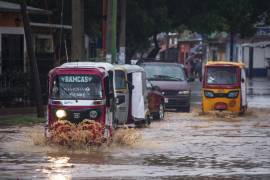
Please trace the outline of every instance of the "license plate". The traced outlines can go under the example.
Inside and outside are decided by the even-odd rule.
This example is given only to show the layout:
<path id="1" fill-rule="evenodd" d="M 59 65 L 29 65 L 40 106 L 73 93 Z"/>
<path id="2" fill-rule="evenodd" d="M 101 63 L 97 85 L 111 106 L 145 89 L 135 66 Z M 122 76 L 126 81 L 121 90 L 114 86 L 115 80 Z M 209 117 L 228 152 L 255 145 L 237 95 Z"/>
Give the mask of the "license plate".
<path id="1" fill-rule="evenodd" d="M 217 90 L 218 93 L 224 93 L 224 90 L 222 89 Z"/>
<path id="2" fill-rule="evenodd" d="M 168 103 L 169 102 L 168 98 L 166 98 L 164 99 L 165 103 Z"/>
<path id="3" fill-rule="evenodd" d="M 76 112 L 73 113 L 73 118 L 75 119 L 79 119 L 81 115 L 80 113 Z"/>

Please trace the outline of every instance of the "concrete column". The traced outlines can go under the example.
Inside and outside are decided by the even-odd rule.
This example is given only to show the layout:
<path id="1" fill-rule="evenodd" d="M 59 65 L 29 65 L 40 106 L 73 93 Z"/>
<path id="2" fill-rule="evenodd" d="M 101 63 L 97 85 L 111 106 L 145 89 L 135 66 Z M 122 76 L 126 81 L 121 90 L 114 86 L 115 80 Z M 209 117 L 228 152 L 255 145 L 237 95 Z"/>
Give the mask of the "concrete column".
<path id="1" fill-rule="evenodd" d="M 72 60 L 83 60 L 85 57 L 84 38 L 84 0 L 72 0 Z"/>
<path id="2" fill-rule="evenodd" d="M 106 61 L 108 62 L 112 62 L 112 56 L 111 52 L 112 46 L 112 0 L 108 0 L 107 5 L 107 17 L 106 21 L 107 19 L 106 30 Z"/>
<path id="3" fill-rule="evenodd" d="M 29 72 L 29 67 L 28 69 L 30 62 L 29 64 L 29 60 L 27 55 L 26 42 L 26 38 L 24 34 L 23 37 L 23 71 L 24 73 Z"/>
<path id="4" fill-rule="evenodd" d="M 0 76 L 2 73 L 2 33 L 0 33 Z"/>
<path id="5" fill-rule="evenodd" d="M 111 44 L 112 43 L 111 47 L 112 61 L 113 65 L 115 63 L 117 63 L 117 46 L 116 48 L 117 40 L 117 3 L 118 5 L 117 0 L 112 0 L 112 40 Z"/>
<path id="6" fill-rule="evenodd" d="M 120 3 L 121 3 L 120 6 L 121 10 L 120 12 L 121 16 L 120 27 L 120 33 L 119 46 L 120 44 L 119 53 L 119 62 L 117 63 L 121 64 L 125 64 L 125 57 L 126 41 L 126 0 L 121 0 Z"/>
<path id="7" fill-rule="evenodd" d="M 254 49 L 251 45 L 251 47 L 249 47 L 249 73 L 248 74 L 250 79 L 254 78 L 253 77 L 253 55 Z"/>

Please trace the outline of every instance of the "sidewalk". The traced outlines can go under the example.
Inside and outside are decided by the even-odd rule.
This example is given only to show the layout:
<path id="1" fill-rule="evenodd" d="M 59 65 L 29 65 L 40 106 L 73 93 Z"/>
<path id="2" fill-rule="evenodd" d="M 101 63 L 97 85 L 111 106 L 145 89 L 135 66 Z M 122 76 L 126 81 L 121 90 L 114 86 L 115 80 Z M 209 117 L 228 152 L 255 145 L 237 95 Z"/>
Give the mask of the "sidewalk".
<path id="1" fill-rule="evenodd" d="M 248 105 L 249 107 L 266 108 L 270 108 L 270 78 L 268 77 L 266 78 L 258 78 L 248 79 L 247 82 L 247 91 Z"/>
<path id="2" fill-rule="evenodd" d="M 270 95 L 270 79 L 269 77 L 267 78 L 259 78 L 247 79 L 247 91 L 248 89 L 247 94 L 250 95 Z"/>
<path id="3" fill-rule="evenodd" d="M 4 116 L 20 115 L 31 114 L 35 114 L 36 112 L 36 107 L 21 107 L 19 108 L 0 108 L 0 118 Z"/>

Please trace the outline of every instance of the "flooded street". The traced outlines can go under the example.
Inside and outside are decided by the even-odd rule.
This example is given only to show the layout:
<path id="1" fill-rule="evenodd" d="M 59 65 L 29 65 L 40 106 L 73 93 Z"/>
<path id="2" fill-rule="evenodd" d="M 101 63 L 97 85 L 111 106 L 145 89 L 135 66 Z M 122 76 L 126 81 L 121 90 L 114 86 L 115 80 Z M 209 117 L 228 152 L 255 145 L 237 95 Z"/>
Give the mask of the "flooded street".
<path id="1" fill-rule="evenodd" d="M 220 117 L 215 115 L 199 116 L 195 109 L 191 114 L 168 112 L 166 121 L 152 123 L 150 128 L 144 129 L 139 129 L 143 137 L 142 141 L 132 146 L 119 145 L 114 143 L 108 147 L 103 147 L 99 149 L 88 150 L 80 150 L 73 152 L 43 145 L 36 146 L 29 137 L 30 133 L 42 133 L 42 126 L 37 126 L 30 128 L 2 129 L 0 133 L 1 141 L 0 170 L 1 168 L 0 176 L 3 178 L 19 178 L 23 179 L 34 178 L 57 179 L 86 178 L 101 179 L 113 177 L 112 179 L 123 178 L 140 179 L 143 177 L 149 178 L 160 177 L 160 179 L 178 177 L 223 177 L 255 177 L 253 178 L 270 177 L 270 143 L 269 120 L 267 117 L 267 110 L 252 109 L 245 117 Z M 254 111 L 260 114 L 254 116 Z M 36 132 L 31 132 L 34 127 Z"/>
<path id="2" fill-rule="evenodd" d="M 109 179 L 177 179 L 181 178 L 192 179 L 204 178 L 209 179 L 270 179 L 270 135 L 269 102 L 264 101 L 265 105 L 263 108 L 250 107 L 247 113 L 241 117 L 236 117 L 230 114 L 217 114 L 201 115 L 198 104 L 199 102 L 195 96 L 199 94 L 198 85 L 193 86 L 198 90 L 193 93 L 193 107 L 191 113 L 166 112 L 166 120 L 153 122 L 149 128 L 137 129 L 143 138 L 137 143 L 132 145 L 121 145 L 117 143 L 113 143 L 108 146 L 90 149 L 69 150 L 42 144 L 38 145 L 34 145 L 33 140 L 41 143 L 43 130 L 42 125 L 37 125 L 33 127 L 25 127 L 3 128 L 0 131 L 0 175 L 1 179 Z M 261 95 L 257 94 L 249 94 L 249 101 L 255 105 Z"/>
<path id="3" fill-rule="evenodd" d="M 270 0 L 127 0 L 0 0 L 0 180 L 142 180 L 270 180 Z"/>

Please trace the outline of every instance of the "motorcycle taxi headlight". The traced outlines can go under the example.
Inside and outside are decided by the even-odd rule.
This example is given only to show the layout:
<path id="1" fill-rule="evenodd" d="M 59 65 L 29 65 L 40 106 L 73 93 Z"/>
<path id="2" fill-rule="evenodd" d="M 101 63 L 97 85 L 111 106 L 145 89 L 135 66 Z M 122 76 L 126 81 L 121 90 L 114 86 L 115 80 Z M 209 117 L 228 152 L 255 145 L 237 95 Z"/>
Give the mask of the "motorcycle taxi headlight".
<path id="1" fill-rule="evenodd" d="M 236 98 L 237 97 L 239 92 L 237 91 L 232 91 L 228 93 L 228 98 Z"/>
<path id="2" fill-rule="evenodd" d="M 210 98 L 214 98 L 214 93 L 211 91 L 204 91 L 204 93 L 205 97 Z"/>
<path id="3" fill-rule="evenodd" d="M 92 119 L 96 119 L 98 116 L 98 112 L 95 110 L 91 110 L 89 113 L 89 117 Z"/>
<path id="4" fill-rule="evenodd" d="M 179 91 L 178 94 L 181 95 L 188 95 L 190 92 L 186 90 L 182 90 L 184 91 Z"/>
<path id="5" fill-rule="evenodd" d="M 65 110 L 60 109 L 58 110 L 57 110 L 55 114 L 56 114 L 56 117 L 60 119 L 66 117 L 67 114 Z"/>

